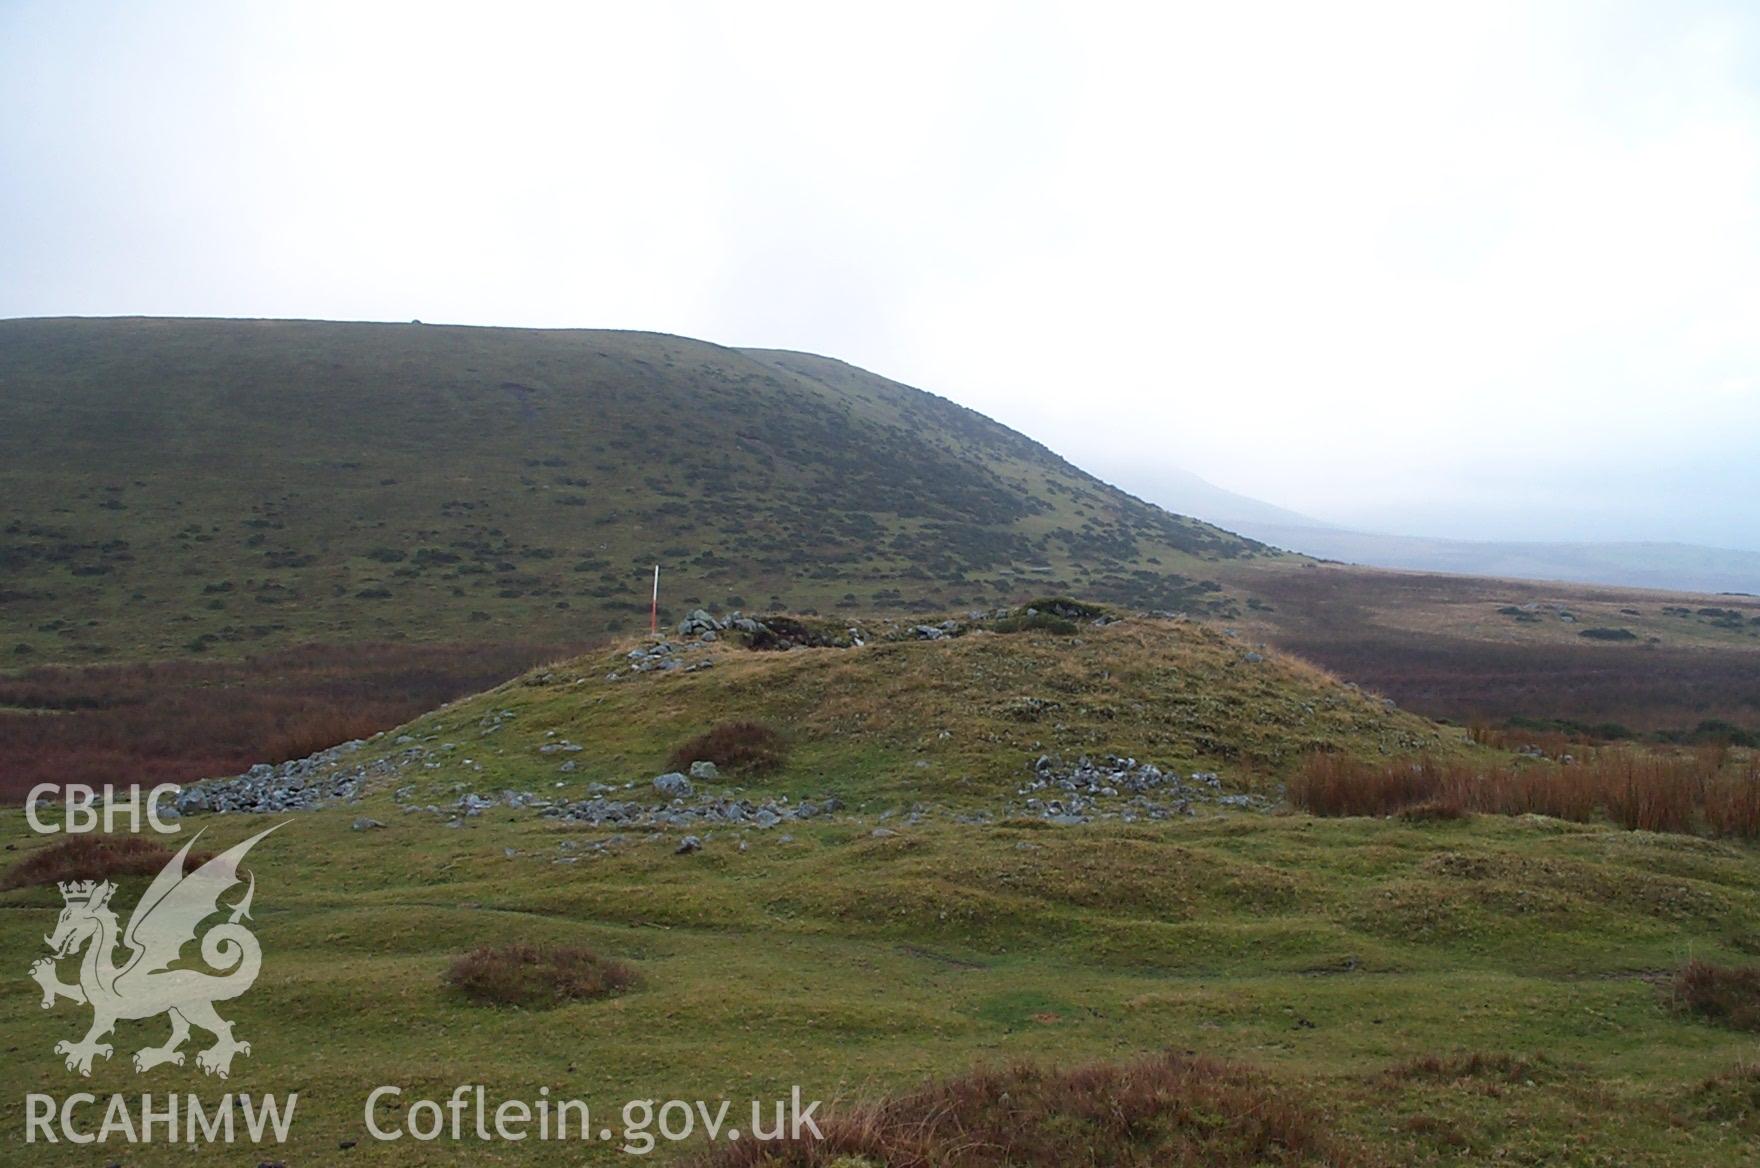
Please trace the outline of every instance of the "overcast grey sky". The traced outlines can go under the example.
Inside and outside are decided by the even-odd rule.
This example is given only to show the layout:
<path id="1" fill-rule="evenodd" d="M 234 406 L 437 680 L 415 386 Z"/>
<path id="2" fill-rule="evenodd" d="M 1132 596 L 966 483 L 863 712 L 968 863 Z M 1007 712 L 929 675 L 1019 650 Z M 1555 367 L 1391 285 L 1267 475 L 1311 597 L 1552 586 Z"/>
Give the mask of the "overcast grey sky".
<path id="1" fill-rule="evenodd" d="M 1151 498 L 1159 469 L 1182 465 L 1226 487 L 1331 520 L 1417 534 L 1525 538 L 1668 538 L 1760 549 L 1760 21 L 1752 4 L 776 4 L 662 5 L 0 2 L 0 316 L 131 314 L 306 317 L 644 329 L 830 354 L 953 398 L 1033 435 L 1093 471 Z"/>

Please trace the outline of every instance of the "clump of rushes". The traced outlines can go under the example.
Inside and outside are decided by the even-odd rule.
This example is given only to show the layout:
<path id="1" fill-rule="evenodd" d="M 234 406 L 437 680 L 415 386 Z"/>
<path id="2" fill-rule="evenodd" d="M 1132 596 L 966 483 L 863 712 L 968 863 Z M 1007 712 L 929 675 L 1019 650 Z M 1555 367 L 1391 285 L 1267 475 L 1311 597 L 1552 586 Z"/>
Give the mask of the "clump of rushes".
<path id="1" fill-rule="evenodd" d="M 478 1004 L 541 1008 L 608 997 L 627 990 L 636 983 L 636 972 L 624 963 L 602 957 L 588 949 L 572 947 L 547 947 L 515 942 L 509 945 L 480 947 L 456 958 L 448 971 L 447 982 Z"/>
<path id="2" fill-rule="evenodd" d="M 1599 814 L 1625 829 L 1751 839 L 1760 838 L 1760 758 L 1732 766 L 1726 750 L 1702 749 L 1693 756 L 1624 748 L 1594 751 L 1573 764 L 1476 767 L 1427 758 L 1367 761 L 1324 751 L 1308 757 L 1288 782 L 1285 795 L 1293 806 L 1319 816 L 1383 816 L 1399 814 L 1415 819 L 1455 817 L 1454 812 L 1505 815 L 1537 814 L 1586 823 Z"/>

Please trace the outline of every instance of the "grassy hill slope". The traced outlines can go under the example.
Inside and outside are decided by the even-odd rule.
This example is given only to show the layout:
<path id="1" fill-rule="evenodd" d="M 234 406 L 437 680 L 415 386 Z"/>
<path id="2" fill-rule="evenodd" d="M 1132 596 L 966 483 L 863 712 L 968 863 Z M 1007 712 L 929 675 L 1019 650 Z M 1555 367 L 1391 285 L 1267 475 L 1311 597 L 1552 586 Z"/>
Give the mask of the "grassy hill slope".
<path id="1" fill-rule="evenodd" d="M 1101 483 L 1027 438 L 948 401 L 822 357 L 727 348 L 656 334 L 282 321 L 52 319 L 0 321 L 0 648 L 8 665 L 272 647 L 301 641 L 578 639 L 645 621 L 649 566 L 664 563 L 663 599 L 669 612 L 703 604 L 772 608 L 944 609 L 1061 588 L 1145 607 L 1193 608 L 1218 598 L 1203 582 L 1215 561 L 1258 554 L 1261 545 L 1152 507 Z"/>

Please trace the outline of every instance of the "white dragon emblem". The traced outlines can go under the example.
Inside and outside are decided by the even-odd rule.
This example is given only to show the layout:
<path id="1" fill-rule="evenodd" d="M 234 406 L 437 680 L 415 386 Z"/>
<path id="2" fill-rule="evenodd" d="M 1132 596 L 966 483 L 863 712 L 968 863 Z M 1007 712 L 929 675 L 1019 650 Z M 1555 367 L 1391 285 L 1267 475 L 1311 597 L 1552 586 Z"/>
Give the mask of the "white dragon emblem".
<path id="1" fill-rule="evenodd" d="M 118 1021 L 147 1019 L 169 1012 L 173 1032 L 164 1046 L 143 1048 L 132 1057 L 135 1070 L 143 1072 L 166 1063 L 183 1065 L 185 1057 L 177 1048 L 187 1039 L 192 1025 L 215 1035 L 216 1043 L 195 1056 L 201 1071 L 227 1078 L 235 1055 L 250 1053 L 250 1044 L 233 1039 L 232 1026 L 215 1012 L 215 1003 L 236 999 L 250 989 L 260 970 L 261 951 L 255 936 L 239 922 L 248 917 L 254 890 L 254 874 L 245 895 L 230 909 L 230 919 L 212 925 L 201 937 L 201 960 L 224 975 L 178 965 L 182 948 L 194 941 L 201 922 L 223 910 L 218 900 L 239 880 L 238 868 L 247 852 L 280 824 L 249 838 L 185 875 L 183 863 L 199 832 L 160 871 L 138 901 L 119 940 L 129 953 L 117 964 L 118 919 L 110 904 L 117 887 L 109 881 L 84 881 L 59 885 L 65 904 L 53 934 L 44 938 L 54 955 L 33 962 L 30 975 L 42 988 L 44 1010 L 63 997 L 93 1006 L 93 1023 L 82 1041 L 56 1043 L 68 1069 L 89 1077 L 94 1056 L 111 1056 L 114 1048 L 103 1041 Z M 77 985 L 59 982 L 55 962 L 84 948 Z"/>

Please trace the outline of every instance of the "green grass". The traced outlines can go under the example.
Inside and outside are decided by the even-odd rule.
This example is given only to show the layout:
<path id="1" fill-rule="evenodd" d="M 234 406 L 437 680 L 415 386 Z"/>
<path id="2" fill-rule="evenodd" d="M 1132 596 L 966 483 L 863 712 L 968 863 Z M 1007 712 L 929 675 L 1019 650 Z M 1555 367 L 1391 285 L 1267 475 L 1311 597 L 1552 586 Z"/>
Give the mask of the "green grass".
<path id="1" fill-rule="evenodd" d="M 1734 1163 L 1759 1151 L 1754 1131 L 1712 1120 L 1700 1084 L 1752 1055 L 1752 1039 L 1678 1014 L 1654 982 L 1690 955 L 1735 962 L 1760 945 L 1760 879 L 1753 849 L 1552 823 L 1481 819 L 1436 827 L 1262 816 L 1055 829 L 927 823 L 875 841 L 860 822 L 805 825 L 783 832 L 717 832 L 700 854 L 674 856 L 671 837 L 633 839 L 610 855 L 557 865 L 562 841 L 603 836 L 501 809 L 450 830 L 421 815 L 399 816 L 378 796 L 363 806 L 392 823 L 385 832 L 350 832 L 351 809 L 297 816 L 253 857 L 258 877 L 256 929 L 267 954 L 260 983 L 232 1009 L 254 1052 L 236 1065 L 233 1090 L 302 1092 L 295 1142 L 274 1158 L 325 1163 L 341 1140 L 360 1138 L 359 1100 L 380 1082 L 433 1093 L 480 1081 L 509 1097 L 547 1087 L 607 1104 L 637 1097 L 763 1097 L 799 1083 L 810 1096 L 856 1100 L 984 1063 L 1121 1057 L 1170 1047 L 1251 1063 L 1321 1103 L 1341 1132 L 1409 1163 Z M 531 1012 L 474 1007 L 443 985 L 450 960 L 470 947 L 513 943 L 585 947 L 636 968 L 640 986 L 616 998 Z M 1 1005 L 14 1082 L 70 1086 L 51 1045 L 84 1025 L 68 1005 L 45 1013 L 20 989 Z M 52 889 L 0 895 L 0 961 L 20 970 L 35 956 L 59 902 Z M 217 1088 L 172 1067 L 138 1080 L 121 1056 L 161 1037 L 150 1024 L 124 1024 L 117 1052 L 84 1086 L 97 1092 Z M 1519 1082 L 1388 1072 L 1405 1061 L 1459 1050 L 1520 1055 L 1540 1068 Z M 362 1142 L 351 1163 L 440 1164 L 457 1153 Z M 501 1145 L 496 1153 L 515 1163 L 599 1163 L 595 1151 Z M 89 1164 L 89 1151 L 33 1148 L 30 1163 Z M 20 1091 L 0 1096 L 0 1130 L 22 1130 Z M 242 817 L 208 822 L 221 844 L 261 826 Z M 185 1153 L 143 1149 L 128 1163 L 186 1162 Z M 6 817 L 5 842 L 28 849 L 19 816 Z"/>

